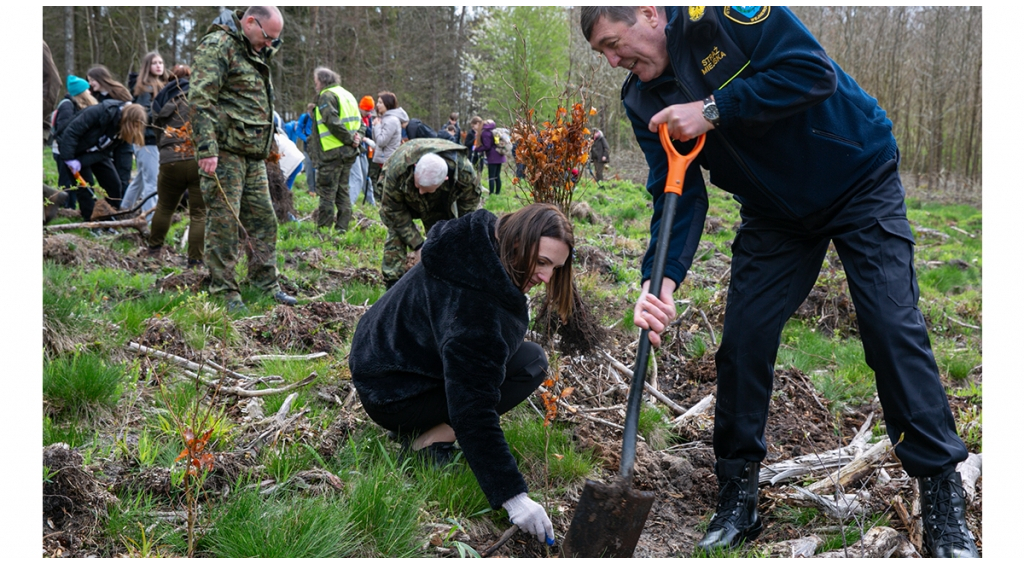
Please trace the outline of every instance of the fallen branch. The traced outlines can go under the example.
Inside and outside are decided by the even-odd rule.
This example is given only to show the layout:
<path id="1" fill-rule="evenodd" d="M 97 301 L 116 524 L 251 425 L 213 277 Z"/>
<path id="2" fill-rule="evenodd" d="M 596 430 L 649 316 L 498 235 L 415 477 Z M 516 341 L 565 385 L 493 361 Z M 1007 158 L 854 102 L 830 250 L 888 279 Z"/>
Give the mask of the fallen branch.
<path id="1" fill-rule="evenodd" d="M 976 483 L 982 472 L 982 455 L 978 454 L 970 453 L 967 459 L 959 464 L 956 469 L 961 473 L 962 484 L 965 490 L 966 500 L 968 504 L 972 503 L 976 494 Z"/>
<path id="2" fill-rule="evenodd" d="M 261 397 L 283 393 L 307 385 L 316 379 L 317 375 L 314 371 L 309 376 L 298 382 L 279 388 L 271 388 L 259 390 L 248 390 L 240 387 L 230 386 L 220 386 L 218 391 L 242 397 Z M 184 373 L 190 378 L 211 388 L 218 389 L 218 383 L 206 380 L 202 378 L 197 374 L 186 370 Z"/>
<path id="3" fill-rule="evenodd" d="M 906 537 L 894 529 L 887 527 L 871 527 L 861 539 L 844 549 L 835 550 L 817 555 L 818 558 L 888 558 L 894 555 L 911 558 L 920 558 L 921 556 Z"/>
<path id="4" fill-rule="evenodd" d="M 649 392 L 653 396 L 662 402 L 678 415 L 686 414 L 687 410 L 674 402 L 647 382 L 644 382 L 644 389 Z M 633 373 L 630 369 L 618 361 L 607 352 L 602 350 L 602 353 L 615 369 L 625 376 L 632 377 Z"/>
<path id="5" fill-rule="evenodd" d="M 105 221 L 95 221 L 44 226 L 44 230 L 51 231 L 61 231 L 79 229 L 103 229 L 119 227 L 123 227 L 136 229 L 142 235 L 146 235 L 148 231 L 148 224 L 146 220 L 148 212 L 129 220 Z"/>
<path id="6" fill-rule="evenodd" d="M 480 556 L 483 558 L 487 558 L 508 541 L 519 529 L 518 525 L 513 524 L 510 528 L 507 529 L 495 543 L 483 550 L 479 551 Z"/>
<path id="7" fill-rule="evenodd" d="M 813 557 L 816 551 L 824 542 L 822 538 L 816 535 L 811 535 L 806 537 L 774 543 L 768 546 L 770 556 L 782 558 L 808 558 Z"/>
<path id="8" fill-rule="evenodd" d="M 170 360 L 180 365 L 193 370 L 201 370 L 215 374 L 219 372 L 238 380 L 251 380 L 252 377 L 230 370 L 210 360 L 204 360 L 202 365 L 181 357 L 143 346 L 133 342 L 128 342 L 128 348 L 142 353 L 148 356 Z"/>
<path id="9" fill-rule="evenodd" d="M 321 352 L 312 353 L 307 355 L 285 355 L 277 354 L 257 355 L 249 356 L 248 361 L 254 362 L 268 360 L 277 360 L 290 361 L 297 360 L 302 361 L 311 360 L 327 356 L 329 353 L 321 351 Z"/>
<path id="10" fill-rule="evenodd" d="M 709 394 L 702 399 L 688 410 L 678 417 L 672 420 L 671 424 L 675 426 L 681 425 L 693 419 L 707 411 L 707 409 L 711 406 L 714 399 L 714 394 Z"/>
<path id="11" fill-rule="evenodd" d="M 844 491 L 854 483 L 860 480 L 873 470 L 873 465 L 885 458 L 891 451 L 891 443 L 887 435 L 868 450 L 841 468 L 836 472 L 809 486 L 807 490 L 816 494 L 826 494 L 837 491 Z"/>
<path id="12" fill-rule="evenodd" d="M 841 494 L 835 499 L 816 494 L 807 489 L 794 485 L 792 487 L 797 493 L 797 495 L 788 494 L 787 497 L 792 500 L 806 500 L 824 509 L 825 513 L 831 517 L 843 521 L 850 518 L 855 515 L 866 513 L 867 509 L 865 509 L 857 499 L 856 494 Z"/>

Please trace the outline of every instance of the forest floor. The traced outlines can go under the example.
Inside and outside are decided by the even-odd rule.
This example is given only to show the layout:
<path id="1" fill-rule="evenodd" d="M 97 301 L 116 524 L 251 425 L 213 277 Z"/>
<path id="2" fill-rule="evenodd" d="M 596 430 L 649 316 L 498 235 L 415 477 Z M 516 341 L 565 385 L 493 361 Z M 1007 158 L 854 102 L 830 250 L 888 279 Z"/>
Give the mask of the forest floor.
<path id="1" fill-rule="evenodd" d="M 369 433 L 381 434 L 364 413 L 348 379 L 346 353 L 353 328 L 374 298 L 352 298 L 357 289 L 383 289 L 374 260 L 346 260 L 343 249 L 280 246 L 279 257 L 285 289 L 301 298 L 299 306 L 258 305 L 249 317 L 227 317 L 221 312 L 200 341 L 168 310 L 141 317 L 135 329 L 124 330 L 129 320 L 97 315 L 85 324 L 49 317 L 43 320 L 47 362 L 83 349 L 100 350 L 109 363 L 124 367 L 127 392 L 111 407 L 88 417 L 90 439 L 44 444 L 44 466 L 55 474 L 44 478 L 42 545 L 45 556 L 146 556 L 137 537 L 112 538 L 109 509 L 140 493 L 158 501 L 148 511 L 170 522 L 179 537 L 183 534 L 180 465 L 142 461 L 143 427 L 161 407 L 161 386 L 172 371 L 164 361 L 129 347 L 131 343 L 201 363 L 212 361 L 240 374 L 262 374 L 257 355 L 325 353 L 310 383 L 265 379 L 238 387 L 254 389 L 292 384 L 303 390 L 302 403 L 272 408 L 244 395 L 219 392 L 214 402 L 236 431 L 214 448 L 215 463 L 202 489 L 219 499 L 247 476 L 262 477 L 263 488 L 268 484 L 268 458 L 253 454 L 279 440 L 304 445 L 322 461 Z M 816 538 L 812 552 L 821 553 L 848 548 L 874 526 L 889 527 L 920 553 L 920 534 L 912 507 L 918 491 L 890 449 L 844 491 L 855 496 L 861 510 L 844 516 L 832 516 L 823 505 L 795 496 L 794 484 L 806 486 L 836 469 L 816 468 L 774 484 L 765 482 L 764 467 L 807 455 L 824 454 L 849 445 L 865 426 L 871 444 L 885 437 L 882 412 L 873 391 L 855 398 L 821 389 L 821 374 L 780 363 L 776 369 L 759 506 L 766 527 L 759 538 L 728 556 L 788 556 L 786 541 Z M 657 493 L 634 555 L 640 557 L 688 557 L 714 511 L 717 494 L 712 447 L 713 405 L 680 423 L 678 408 L 688 409 L 717 394 L 714 354 L 723 316 L 730 258 L 716 248 L 703 248 L 700 264 L 687 283 L 703 292 L 702 302 L 680 303 L 679 317 L 655 356 L 651 382 L 675 407 L 645 394 L 646 411 L 657 414 L 657 422 L 642 425 L 633 488 Z M 618 472 L 627 377 L 616 371 L 612 359 L 631 367 L 637 346 L 637 333 L 618 322 L 636 297 L 611 291 L 624 283 L 622 273 L 635 268 L 645 241 L 615 250 L 585 241 L 578 244 L 578 269 L 590 278 L 583 298 L 607 327 L 604 341 L 586 355 L 559 353 L 558 345 L 536 336 L 556 359 L 560 389 L 574 388 L 557 407 L 557 427 L 569 436 L 574 449 L 591 452 L 599 467 L 588 477 L 608 483 Z M 147 281 L 148 287 L 95 295 L 101 312 L 108 302 L 142 300 L 155 294 L 180 296 L 173 307 L 182 308 L 209 283 L 205 271 L 184 269 L 185 256 L 176 244 L 157 260 L 143 255 L 144 241 L 134 230 L 99 236 L 82 231 L 44 233 L 44 261 L 80 276 L 99 270 L 116 270 Z M 831 250 L 832 276 L 827 271 L 795 318 L 835 341 L 856 340 L 855 312 L 834 273 L 841 268 Z M 458 556 L 460 546 L 485 551 L 505 532 L 498 519 L 462 515 L 455 544 L 438 532 L 436 515 L 421 518 L 420 556 Z M 960 377 L 942 376 L 958 425 L 967 425 L 966 414 L 977 413 L 973 453 L 980 449 L 981 366 Z M 558 539 L 566 534 L 584 483 L 580 478 L 560 488 L 531 485 L 550 512 Z M 322 466 L 301 473 L 305 495 L 346 495 L 345 474 Z M 493 554 L 507 557 L 546 557 L 558 554 L 519 531 Z M 968 512 L 968 524 L 982 547 L 982 483 L 979 479 Z M 587 220 L 599 234 L 615 231 L 615 220 L 595 207 Z M 381 229 L 372 208 L 359 206 L 356 229 Z M 711 215 L 705 230 L 730 229 L 731 219 Z M 181 546 L 166 539 L 161 555 L 181 555 Z M 980 356 L 980 336 L 963 341 Z M 165 461 L 181 450 L 181 442 L 169 446 Z M 538 414 L 544 409 L 539 395 L 530 400 Z M 309 211 L 305 194 L 296 203 Z"/>

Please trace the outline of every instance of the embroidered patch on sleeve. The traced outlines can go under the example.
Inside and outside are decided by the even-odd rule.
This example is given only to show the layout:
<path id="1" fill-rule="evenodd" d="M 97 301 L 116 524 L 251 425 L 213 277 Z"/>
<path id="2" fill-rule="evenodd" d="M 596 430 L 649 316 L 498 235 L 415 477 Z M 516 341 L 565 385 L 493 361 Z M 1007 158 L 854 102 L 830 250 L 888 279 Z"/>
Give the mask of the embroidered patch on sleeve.
<path id="1" fill-rule="evenodd" d="M 688 14 L 691 21 L 696 22 L 700 20 L 703 16 L 705 12 L 705 6 L 688 6 Z"/>
<path id="2" fill-rule="evenodd" d="M 726 6 L 724 9 L 724 15 L 729 19 L 737 23 L 744 25 L 751 25 L 759 23 L 768 17 L 770 10 L 770 6 Z"/>

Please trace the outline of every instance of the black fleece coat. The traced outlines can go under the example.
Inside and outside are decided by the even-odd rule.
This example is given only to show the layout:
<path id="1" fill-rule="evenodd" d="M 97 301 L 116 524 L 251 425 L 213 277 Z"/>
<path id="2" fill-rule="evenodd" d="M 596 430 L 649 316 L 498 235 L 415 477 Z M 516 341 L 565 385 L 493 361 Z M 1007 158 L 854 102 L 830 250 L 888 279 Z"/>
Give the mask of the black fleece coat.
<path id="1" fill-rule="evenodd" d="M 463 217 L 434 224 L 421 251 L 421 260 L 370 308 L 360 321 L 352 341 L 349 364 L 354 384 L 366 402 L 382 407 L 444 386 L 451 422 L 465 456 L 492 508 L 528 489 L 504 438 L 496 408 L 505 374 L 505 364 L 523 342 L 528 322 L 527 297 L 515 286 L 499 260 L 496 250 L 495 228 L 497 217 L 483 208 Z"/>
<path id="2" fill-rule="evenodd" d="M 103 158 L 111 158 L 114 147 L 124 142 L 119 138 L 122 109 L 126 103 L 115 99 L 110 99 L 99 104 L 82 109 L 64 129 L 58 140 L 62 160 L 78 159 L 85 167 Z"/>

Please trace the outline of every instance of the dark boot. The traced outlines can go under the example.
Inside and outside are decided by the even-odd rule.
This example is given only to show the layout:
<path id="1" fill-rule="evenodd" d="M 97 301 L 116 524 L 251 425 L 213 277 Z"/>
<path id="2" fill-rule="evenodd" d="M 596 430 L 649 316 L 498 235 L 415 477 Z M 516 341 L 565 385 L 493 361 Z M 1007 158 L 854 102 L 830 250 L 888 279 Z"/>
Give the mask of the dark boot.
<path id="1" fill-rule="evenodd" d="M 735 547 L 745 541 L 756 539 L 762 531 L 762 523 L 758 513 L 758 486 L 760 462 L 731 459 L 719 459 L 716 464 L 716 471 L 719 487 L 718 503 L 707 532 L 701 541 L 696 544 L 695 551 L 710 553 Z"/>
<path id="2" fill-rule="evenodd" d="M 934 558 L 980 558 L 972 534 L 967 527 L 965 518 L 966 504 L 960 473 L 952 469 L 933 477 L 919 479 L 924 537 L 924 544 Z"/>

